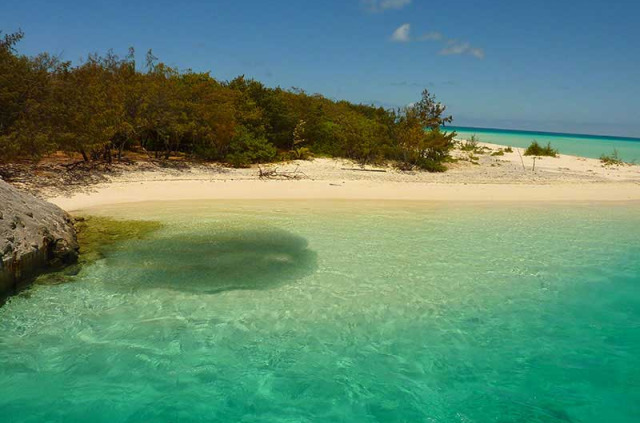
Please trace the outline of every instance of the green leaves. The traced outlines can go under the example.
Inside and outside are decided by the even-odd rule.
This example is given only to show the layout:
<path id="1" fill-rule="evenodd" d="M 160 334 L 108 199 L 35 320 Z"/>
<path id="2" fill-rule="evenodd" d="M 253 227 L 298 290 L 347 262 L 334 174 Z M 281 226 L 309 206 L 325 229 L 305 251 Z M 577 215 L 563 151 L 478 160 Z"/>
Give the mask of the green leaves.
<path id="1" fill-rule="evenodd" d="M 168 159 L 175 156 L 224 162 L 239 167 L 275 160 L 279 157 L 308 158 L 315 154 L 345 157 L 366 163 L 396 160 L 404 163 L 403 167 L 442 170 L 455 134 L 442 132 L 440 127 L 453 119 L 445 114 L 446 108 L 425 89 L 419 102 L 398 112 L 377 107 L 327 99 L 319 94 L 309 94 L 299 89 L 270 88 L 257 81 L 240 76 L 229 82 L 218 82 L 209 73 L 181 72 L 163 63 L 148 50 L 144 71 L 137 71 L 133 48 L 122 60 L 110 50 L 103 56 L 92 54 L 82 64 L 75 66 L 46 54 L 31 58 L 16 53 L 15 45 L 24 35 L 20 32 L 0 37 L 0 158 L 32 157 L 37 158 L 58 150 L 90 160 L 111 160 L 113 149 L 121 159 L 125 149 L 140 149 L 154 155 L 156 159 Z"/>

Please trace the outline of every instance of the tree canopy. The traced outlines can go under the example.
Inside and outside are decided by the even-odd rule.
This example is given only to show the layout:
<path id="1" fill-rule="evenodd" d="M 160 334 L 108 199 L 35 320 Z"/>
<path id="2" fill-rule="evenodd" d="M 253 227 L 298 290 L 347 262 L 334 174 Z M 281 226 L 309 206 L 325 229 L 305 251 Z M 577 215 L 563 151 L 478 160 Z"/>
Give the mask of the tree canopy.
<path id="1" fill-rule="evenodd" d="M 453 119 L 445 115 L 446 107 L 437 102 L 433 94 L 425 90 L 420 101 L 403 109 L 391 110 L 373 106 L 333 100 L 297 89 L 270 88 L 257 81 L 240 76 L 230 81 L 218 81 L 207 72 L 180 71 L 160 62 L 149 49 L 143 69 L 137 65 L 133 48 L 122 59 L 110 51 L 103 55 L 91 54 L 83 63 L 75 65 L 45 53 L 32 57 L 19 54 L 15 48 L 24 35 L 20 32 L 3 35 L 0 31 L 0 161 L 24 158 L 37 159 L 57 151 L 81 155 L 84 161 L 121 159 L 127 150 L 139 150 L 159 159 L 167 159 L 178 154 L 191 159 L 217 161 L 240 167 L 282 159 L 307 157 L 311 154 L 350 158 L 363 163 L 374 163 L 390 160 L 400 163 L 401 167 L 441 171 L 452 147 L 454 134 L 441 129 Z"/>

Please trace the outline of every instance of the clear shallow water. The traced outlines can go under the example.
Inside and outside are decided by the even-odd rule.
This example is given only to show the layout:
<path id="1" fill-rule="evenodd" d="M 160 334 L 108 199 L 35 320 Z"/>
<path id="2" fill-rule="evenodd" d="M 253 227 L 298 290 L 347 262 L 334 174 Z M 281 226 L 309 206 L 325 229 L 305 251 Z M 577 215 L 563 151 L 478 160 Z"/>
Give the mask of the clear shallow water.
<path id="1" fill-rule="evenodd" d="M 448 130 L 456 130 L 459 139 L 469 139 L 473 134 L 482 142 L 492 143 L 523 148 L 528 147 L 534 139 L 544 146 L 550 142 L 553 147 L 559 150 L 561 154 L 575 155 L 584 157 L 599 158 L 604 154 L 611 155 L 615 148 L 618 152 L 619 156 L 622 160 L 630 162 L 640 162 L 640 138 L 630 138 L 568 134 L 522 131 L 512 130 L 456 127 L 447 127 Z"/>
<path id="2" fill-rule="evenodd" d="M 74 283 L 53 286 L 39 285 L 0 308 L 0 414 L 2 422 L 462 422 L 638 422 L 640 416 L 640 206 L 504 206 L 480 207 L 419 204 L 237 202 L 224 204 L 202 203 L 115 207 L 106 214 L 164 220 L 168 225 L 147 240 L 130 241 L 110 248 L 105 259 L 85 268 Z"/>

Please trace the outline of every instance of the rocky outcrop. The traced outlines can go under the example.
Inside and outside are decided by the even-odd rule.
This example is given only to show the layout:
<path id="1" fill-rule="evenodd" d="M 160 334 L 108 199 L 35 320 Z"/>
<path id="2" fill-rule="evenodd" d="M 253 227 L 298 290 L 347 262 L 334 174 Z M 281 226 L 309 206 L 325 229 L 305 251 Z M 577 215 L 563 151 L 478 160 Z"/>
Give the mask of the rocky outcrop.
<path id="1" fill-rule="evenodd" d="M 60 267 L 76 262 L 78 247 L 75 230 L 70 216 L 57 206 L 20 191 L 0 179 L 0 301 L 26 284 L 39 273 L 51 268 Z"/>

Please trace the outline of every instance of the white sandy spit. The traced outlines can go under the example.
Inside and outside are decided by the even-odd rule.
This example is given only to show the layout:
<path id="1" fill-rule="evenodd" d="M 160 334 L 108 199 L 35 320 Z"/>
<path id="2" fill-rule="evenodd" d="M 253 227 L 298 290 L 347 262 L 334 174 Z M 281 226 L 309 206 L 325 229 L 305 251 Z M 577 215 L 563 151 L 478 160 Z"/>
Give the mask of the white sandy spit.
<path id="1" fill-rule="evenodd" d="M 484 154 L 468 153 L 456 149 L 453 156 L 461 160 L 451 165 L 446 173 L 405 172 L 389 167 L 362 166 L 346 160 L 319 158 L 309 161 L 298 161 L 260 167 L 277 173 L 267 178 L 260 178 L 258 166 L 248 169 L 228 169 L 217 166 L 201 166 L 183 170 L 159 170 L 151 172 L 133 172 L 112 178 L 110 182 L 94 186 L 88 191 L 65 196 L 51 197 L 47 199 L 70 212 L 105 205 L 149 201 L 201 200 L 281 199 L 394 200 L 492 202 L 554 202 L 571 201 L 594 202 L 621 201 L 640 201 L 640 165 L 605 166 L 598 160 L 565 155 L 554 158 L 537 158 L 533 170 L 534 158 L 524 156 L 521 148 L 500 156 L 491 156 L 503 146 L 491 144 L 480 144 L 488 148 Z"/>

